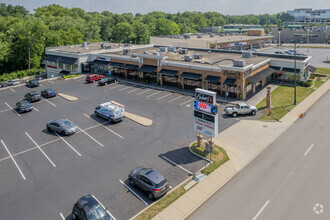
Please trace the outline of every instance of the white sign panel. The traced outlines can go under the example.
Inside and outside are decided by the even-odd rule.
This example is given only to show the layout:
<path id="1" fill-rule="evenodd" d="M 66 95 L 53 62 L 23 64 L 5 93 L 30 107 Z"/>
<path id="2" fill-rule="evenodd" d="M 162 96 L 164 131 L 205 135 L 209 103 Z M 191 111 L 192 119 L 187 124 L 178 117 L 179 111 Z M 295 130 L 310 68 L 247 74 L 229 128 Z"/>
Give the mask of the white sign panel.
<path id="1" fill-rule="evenodd" d="M 218 114 L 214 115 L 208 114 L 198 111 L 195 110 L 194 113 L 194 130 L 208 136 L 214 137 L 215 138 L 218 134 Z"/>

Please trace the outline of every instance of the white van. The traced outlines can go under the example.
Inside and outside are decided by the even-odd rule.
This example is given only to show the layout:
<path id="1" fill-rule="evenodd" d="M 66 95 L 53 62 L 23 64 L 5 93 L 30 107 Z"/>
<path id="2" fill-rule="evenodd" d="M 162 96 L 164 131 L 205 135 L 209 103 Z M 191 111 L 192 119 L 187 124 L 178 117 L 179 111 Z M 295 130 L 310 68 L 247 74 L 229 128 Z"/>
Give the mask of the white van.
<path id="1" fill-rule="evenodd" d="M 122 120 L 125 116 L 125 106 L 113 101 L 111 101 L 98 105 L 95 109 L 95 115 L 98 116 L 108 119 L 113 122 L 116 122 Z"/>

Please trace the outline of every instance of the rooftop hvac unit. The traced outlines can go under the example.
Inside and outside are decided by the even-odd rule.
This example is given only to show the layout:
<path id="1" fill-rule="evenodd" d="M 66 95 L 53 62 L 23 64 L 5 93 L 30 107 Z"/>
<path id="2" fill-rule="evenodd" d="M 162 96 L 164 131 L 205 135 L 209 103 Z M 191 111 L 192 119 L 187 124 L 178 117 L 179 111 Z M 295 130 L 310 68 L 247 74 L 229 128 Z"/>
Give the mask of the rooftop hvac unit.
<path id="1" fill-rule="evenodd" d="M 201 53 L 194 53 L 193 56 L 194 59 L 202 59 L 202 57 L 203 57 Z"/>
<path id="2" fill-rule="evenodd" d="M 168 47 L 160 47 L 159 50 L 161 52 L 167 52 L 168 51 Z"/>
<path id="3" fill-rule="evenodd" d="M 123 55 L 127 55 L 131 54 L 131 50 L 129 49 L 123 49 Z"/>
<path id="4" fill-rule="evenodd" d="M 197 38 L 202 38 L 202 34 L 197 34 Z"/>
<path id="5" fill-rule="evenodd" d="M 176 52 L 176 47 L 172 46 L 168 46 L 170 47 L 167 47 L 169 52 Z"/>
<path id="6" fill-rule="evenodd" d="M 148 51 L 144 51 L 143 54 L 149 54 Z"/>
<path id="7" fill-rule="evenodd" d="M 252 51 L 243 51 L 242 54 L 243 59 L 244 58 L 248 58 L 252 57 L 253 53 L 252 55 Z"/>
<path id="8" fill-rule="evenodd" d="M 184 57 L 184 61 L 190 62 L 192 59 L 193 58 L 189 55 L 185 55 Z"/>
<path id="9" fill-rule="evenodd" d="M 82 47 L 87 47 L 88 46 L 88 42 L 83 42 L 82 45 Z"/>
<path id="10" fill-rule="evenodd" d="M 130 43 L 124 43 L 124 47 L 129 47 L 130 45 Z"/>
<path id="11" fill-rule="evenodd" d="M 195 63 L 202 63 L 202 60 L 194 60 Z"/>
<path id="12" fill-rule="evenodd" d="M 109 49 L 112 47 L 107 43 L 101 43 L 101 48 L 104 49 Z"/>
<path id="13" fill-rule="evenodd" d="M 233 59 L 234 66 L 237 67 L 244 67 L 246 65 L 246 61 L 244 60 L 239 60 L 235 59 L 234 61 Z"/>
<path id="14" fill-rule="evenodd" d="M 209 61 L 204 61 L 204 64 L 211 64 L 211 62 Z"/>
<path id="15" fill-rule="evenodd" d="M 212 33 L 210 33 L 210 37 L 214 37 L 214 34 Z"/>
<path id="16" fill-rule="evenodd" d="M 131 57 L 134 58 L 137 56 L 135 54 L 131 54 Z"/>
<path id="17" fill-rule="evenodd" d="M 160 56 L 162 54 L 159 52 L 153 52 L 153 55 L 156 56 Z"/>
<path id="18" fill-rule="evenodd" d="M 185 49 L 179 48 L 179 54 L 188 54 L 188 49 Z"/>
<path id="19" fill-rule="evenodd" d="M 184 34 L 183 37 L 185 39 L 190 39 L 190 35 L 188 34 Z"/>

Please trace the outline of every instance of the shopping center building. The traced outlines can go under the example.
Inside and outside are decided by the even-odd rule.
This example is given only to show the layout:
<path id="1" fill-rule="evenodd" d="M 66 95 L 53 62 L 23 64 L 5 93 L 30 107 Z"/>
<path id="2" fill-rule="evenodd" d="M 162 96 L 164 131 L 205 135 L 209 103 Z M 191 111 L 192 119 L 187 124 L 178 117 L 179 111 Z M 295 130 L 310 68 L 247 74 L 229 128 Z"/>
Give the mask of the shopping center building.
<path id="1" fill-rule="evenodd" d="M 295 70 L 298 81 L 304 81 L 308 79 L 310 72 L 314 70 L 310 65 L 311 57 L 296 56 L 296 63 L 293 55 L 268 54 L 260 52 L 208 49 L 187 47 L 163 46 L 155 45 L 151 44 L 147 45 L 140 45 L 105 43 L 88 43 L 86 42 L 81 45 L 63 46 L 48 48 L 46 50 L 45 62 L 47 75 L 49 77 L 56 77 L 63 73 L 98 73 L 136 80 L 141 82 L 158 84 L 160 86 L 166 85 L 186 89 L 205 88 L 214 91 L 223 96 L 228 92 L 229 96 L 238 99 L 243 99 L 257 92 L 271 80 L 282 81 L 292 81 Z"/>

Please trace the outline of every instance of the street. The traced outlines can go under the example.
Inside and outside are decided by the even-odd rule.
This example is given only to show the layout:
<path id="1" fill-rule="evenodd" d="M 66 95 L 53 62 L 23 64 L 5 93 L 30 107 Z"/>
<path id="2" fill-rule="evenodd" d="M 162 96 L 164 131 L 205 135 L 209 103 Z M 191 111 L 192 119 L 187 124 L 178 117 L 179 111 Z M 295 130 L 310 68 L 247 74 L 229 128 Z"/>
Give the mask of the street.
<path id="1" fill-rule="evenodd" d="M 328 112 L 330 100 L 330 92 L 328 91 L 316 104 L 307 111 L 305 117 L 297 121 L 270 146 L 245 168 L 232 179 L 189 217 L 190 220 L 199 219 L 310 219 L 329 219 L 330 215 L 328 210 L 330 206 L 330 186 L 329 188 L 330 176 L 328 169 L 330 163 L 329 159 L 330 151 L 329 147 L 330 115 Z"/>

